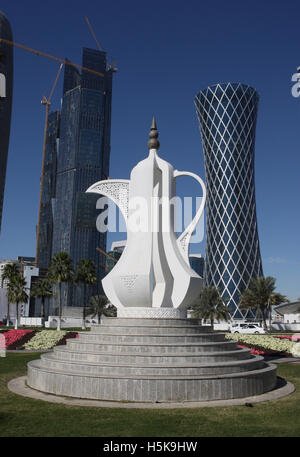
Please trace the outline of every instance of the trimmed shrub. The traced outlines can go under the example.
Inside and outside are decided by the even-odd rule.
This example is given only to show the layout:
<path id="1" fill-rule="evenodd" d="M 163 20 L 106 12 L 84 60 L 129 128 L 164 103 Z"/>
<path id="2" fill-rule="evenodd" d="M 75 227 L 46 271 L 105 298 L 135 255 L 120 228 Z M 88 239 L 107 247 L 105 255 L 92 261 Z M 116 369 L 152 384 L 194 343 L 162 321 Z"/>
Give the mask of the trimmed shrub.
<path id="1" fill-rule="evenodd" d="M 236 341 L 242 345 L 255 350 L 260 351 L 260 353 L 277 354 L 285 354 L 292 355 L 292 348 L 295 343 L 292 342 L 287 339 L 281 339 L 268 335 L 241 334 L 226 334 L 226 338 L 232 340 Z"/>
<path id="2" fill-rule="evenodd" d="M 52 349 L 54 346 L 66 344 L 66 339 L 76 337 L 77 332 L 68 332 L 63 330 L 59 331 L 49 330 L 43 330 L 38 332 L 37 332 L 35 336 L 25 345 L 25 349 L 30 350 L 45 350 Z"/>

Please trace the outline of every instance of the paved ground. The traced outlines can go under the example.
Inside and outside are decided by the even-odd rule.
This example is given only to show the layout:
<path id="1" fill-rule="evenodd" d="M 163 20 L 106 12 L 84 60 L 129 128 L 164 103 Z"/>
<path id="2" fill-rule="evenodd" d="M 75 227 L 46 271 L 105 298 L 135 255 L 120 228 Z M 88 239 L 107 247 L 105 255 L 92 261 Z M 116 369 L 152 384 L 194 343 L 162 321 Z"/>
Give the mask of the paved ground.
<path id="1" fill-rule="evenodd" d="M 300 363 L 300 358 L 289 357 L 283 356 L 264 356 L 264 358 L 266 362 L 279 363 Z"/>

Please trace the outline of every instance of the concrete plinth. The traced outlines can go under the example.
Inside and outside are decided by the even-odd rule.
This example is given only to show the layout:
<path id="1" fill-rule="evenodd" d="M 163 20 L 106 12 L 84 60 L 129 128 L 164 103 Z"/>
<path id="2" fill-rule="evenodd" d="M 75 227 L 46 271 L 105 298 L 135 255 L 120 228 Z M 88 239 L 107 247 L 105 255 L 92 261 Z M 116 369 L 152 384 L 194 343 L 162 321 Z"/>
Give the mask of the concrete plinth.
<path id="1" fill-rule="evenodd" d="M 28 362 L 28 385 L 40 391 L 69 397 L 113 401 L 152 402 L 173 402 L 223 400 L 260 395 L 273 389 L 276 385 L 276 367 L 265 362 L 262 357 L 251 355 L 250 350 L 237 347 L 236 343 L 225 339 L 225 334 L 213 332 L 211 327 L 202 326 L 197 319 L 139 318 L 106 318 L 101 326 L 93 326 L 90 332 L 81 332 L 78 339 L 67 340 L 66 346 L 56 346 L 52 352 L 42 354 L 41 359 Z"/>

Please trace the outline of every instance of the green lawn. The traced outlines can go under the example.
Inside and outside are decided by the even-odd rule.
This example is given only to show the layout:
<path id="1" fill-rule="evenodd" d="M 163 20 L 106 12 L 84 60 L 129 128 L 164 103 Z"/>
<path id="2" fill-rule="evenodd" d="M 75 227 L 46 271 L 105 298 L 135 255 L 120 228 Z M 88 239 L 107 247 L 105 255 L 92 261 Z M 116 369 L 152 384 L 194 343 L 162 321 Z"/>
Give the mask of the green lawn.
<path id="1" fill-rule="evenodd" d="M 26 362 L 40 357 L 40 353 L 8 353 L 6 358 L 0 358 L 0 437 L 7 437 L 140 437 L 296 437 L 300 437 L 300 364 L 286 363 L 278 364 L 278 375 L 293 383 L 296 387 L 296 391 L 289 396 L 270 402 L 254 404 L 252 408 L 244 406 L 234 406 L 214 408 L 154 410 L 83 407 L 59 405 L 23 397 L 14 394 L 7 389 L 7 382 L 11 379 L 26 374 Z"/>

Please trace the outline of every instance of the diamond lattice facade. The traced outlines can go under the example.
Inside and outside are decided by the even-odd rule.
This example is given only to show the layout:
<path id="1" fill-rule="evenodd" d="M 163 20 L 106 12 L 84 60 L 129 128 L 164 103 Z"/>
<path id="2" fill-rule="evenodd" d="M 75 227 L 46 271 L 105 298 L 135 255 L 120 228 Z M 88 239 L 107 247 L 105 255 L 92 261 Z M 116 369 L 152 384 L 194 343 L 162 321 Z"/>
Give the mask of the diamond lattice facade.
<path id="1" fill-rule="evenodd" d="M 205 283 L 219 287 L 226 298 L 233 318 L 238 319 L 250 316 L 238 308 L 240 293 L 246 288 L 251 278 L 263 275 L 257 226 L 255 194 L 254 168 L 255 133 L 259 97 L 256 91 L 250 86 L 239 84 L 228 83 L 214 85 L 200 92 L 195 98 L 196 110 L 200 126 L 204 155 L 207 189 L 208 193 L 207 204 L 206 264 L 205 273 Z"/>

